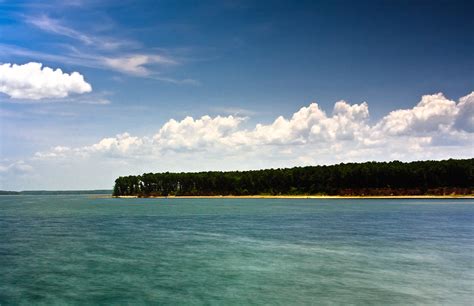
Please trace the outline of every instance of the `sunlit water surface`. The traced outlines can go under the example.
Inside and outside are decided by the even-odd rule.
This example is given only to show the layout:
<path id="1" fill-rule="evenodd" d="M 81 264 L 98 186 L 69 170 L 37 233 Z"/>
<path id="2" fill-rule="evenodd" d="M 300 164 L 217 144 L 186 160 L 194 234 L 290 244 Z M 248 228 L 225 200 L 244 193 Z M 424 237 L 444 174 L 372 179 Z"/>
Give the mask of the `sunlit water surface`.
<path id="1" fill-rule="evenodd" d="M 474 204 L 472 200 L 362 200 L 276 199 L 100 199 L 82 196 L 0 196 L 0 304 L 104 304 L 278 304 L 285 305 L 304 304 L 472 304 L 474 297 Z"/>

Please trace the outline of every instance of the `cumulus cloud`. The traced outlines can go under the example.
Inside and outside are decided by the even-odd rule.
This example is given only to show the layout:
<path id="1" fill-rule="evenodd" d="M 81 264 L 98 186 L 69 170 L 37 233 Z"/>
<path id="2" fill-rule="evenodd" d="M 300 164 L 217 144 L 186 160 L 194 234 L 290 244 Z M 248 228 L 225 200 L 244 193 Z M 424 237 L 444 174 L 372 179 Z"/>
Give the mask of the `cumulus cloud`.
<path id="1" fill-rule="evenodd" d="M 143 144 L 151 142 L 145 137 L 141 138 L 132 136 L 128 133 L 122 133 L 124 134 L 119 134 L 114 137 L 105 138 L 94 144 L 87 146 L 77 148 L 73 148 L 65 146 L 57 146 L 46 152 L 36 152 L 34 158 L 35 159 L 64 159 L 72 156 L 81 157 L 87 157 L 93 154 L 103 154 L 110 157 L 119 156 L 124 157 L 128 155 L 132 157 L 134 156 L 143 154 Z"/>
<path id="2" fill-rule="evenodd" d="M 142 138 L 132 136 L 128 133 L 124 133 L 116 136 L 117 137 L 105 138 L 100 141 L 100 142 L 84 148 L 84 152 L 106 152 L 112 155 L 133 154 L 141 153 L 136 149 L 141 147 L 145 143 L 146 138 L 140 139 Z"/>
<path id="3" fill-rule="evenodd" d="M 239 145 L 278 145 L 305 144 L 309 142 L 324 141 L 322 142 L 357 138 L 361 131 L 366 129 L 366 120 L 368 117 L 368 107 L 366 103 L 351 105 L 344 101 L 340 101 L 335 104 L 332 116 L 328 116 L 319 106 L 317 103 L 312 103 L 307 107 L 303 107 L 298 111 L 289 119 L 280 116 L 271 124 L 267 125 L 259 124 L 251 131 L 240 131 L 231 135 L 229 142 Z"/>
<path id="4" fill-rule="evenodd" d="M 71 74 L 65 73 L 60 69 L 53 70 L 52 68 L 44 67 L 41 63 L 31 62 L 26 64 L 20 65 L 7 63 L 0 65 L 0 91 L 14 99 L 24 99 L 37 100 L 47 98 L 63 98 L 73 94 L 80 94 L 93 91 L 91 85 L 85 81 L 83 76 L 77 72 L 72 72 Z"/>
<path id="5" fill-rule="evenodd" d="M 157 134 L 153 138 L 155 144 L 161 149 L 178 150 L 191 150 L 196 149 L 201 150 L 213 146 L 227 144 L 229 138 L 231 138 L 239 125 L 245 118 L 231 116 L 223 117 L 219 116 L 212 118 L 209 116 L 205 116 L 195 120 L 191 117 L 187 117 L 179 122 L 173 119 L 164 124 Z"/>
<path id="6" fill-rule="evenodd" d="M 35 154 L 35 158 L 41 159 L 54 158 L 66 157 L 72 152 L 71 148 L 64 146 L 57 146 L 46 152 L 36 152 Z"/>
<path id="7" fill-rule="evenodd" d="M 459 103 L 457 106 L 458 110 L 456 119 L 454 125 L 457 129 L 466 131 L 472 133 L 474 132 L 474 92 L 471 92 L 470 94 L 461 98 Z"/>
<path id="8" fill-rule="evenodd" d="M 472 157 L 474 138 L 472 130 L 472 94 L 462 98 L 456 103 L 439 94 L 422 97 L 421 101 L 412 108 L 391 112 L 373 124 L 369 119 L 369 107 L 367 103 L 353 104 L 343 101 L 336 102 L 332 111 L 326 113 L 316 102 L 301 108 L 289 117 L 280 116 L 268 124 L 249 125 L 245 117 L 233 116 L 204 116 L 200 118 L 185 117 L 181 120 L 171 119 L 160 126 L 155 134 L 143 137 L 125 133 L 101 139 L 90 145 L 79 147 L 58 146 L 46 151 L 39 152 L 28 162 L 52 179 L 51 169 L 55 169 L 58 177 L 63 177 L 64 171 L 73 171 L 90 177 L 89 173 L 101 173 L 95 184 L 110 184 L 117 176 L 135 173 L 166 171 L 194 171 L 269 168 L 375 160 L 402 160 L 464 158 Z M 393 120 L 400 111 L 411 114 L 400 130 L 395 130 Z M 440 118 L 439 113 L 444 113 L 447 118 Z"/>
<path id="9" fill-rule="evenodd" d="M 314 162 L 331 162 L 353 160 L 408 158 L 433 158 L 437 156 L 450 157 L 455 149 L 459 149 L 454 156 L 472 155 L 473 131 L 473 93 L 461 98 L 458 103 L 446 98 L 442 93 L 422 97 L 420 102 L 411 109 L 397 110 L 390 113 L 374 124 L 369 124 L 369 108 L 367 103 L 351 104 L 341 101 L 335 103 L 332 113 L 328 114 L 315 103 L 300 109 L 289 118 L 280 116 L 269 124 L 258 124 L 250 129 L 243 127 L 246 117 L 230 116 L 204 116 L 197 119 L 187 117 L 180 121 L 172 119 L 167 122 L 151 137 L 142 137 L 132 136 L 127 133 L 104 139 L 93 145 L 73 149 L 61 147 L 57 147 L 47 152 L 37 153 L 36 158 L 53 158 L 73 155 L 85 157 L 95 155 L 130 158 L 136 156 L 154 158 L 162 158 L 170 152 L 181 154 L 192 152 L 206 156 L 220 156 L 223 160 L 228 155 L 249 154 L 258 159 L 265 159 L 269 157 L 297 161 L 309 161 L 311 155 Z"/>
<path id="10" fill-rule="evenodd" d="M 420 101 L 411 108 L 391 112 L 377 121 L 370 121 L 368 103 L 351 104 L 345 101 L 336 102 L 332 110 L 325 111 L 316 102 L 302 107 L 290 116 L 279 116 L 271 123 L 251 125 L 243 116 L 205 116 L 198 118 L 186 117 L 180 120 L 172 119 L 157 127 L 156 132 L 143 137 L 126 133 L 101 139 L 89 145 L 76 147 L 58 146 L 36 153 L 34 157 L 15 163 L 11 161 L 0 163 L 0 189 L 6 189 L 10 186 L 31 186 L 28 188 L 64 188 L 110 188 L 115 178 L 122 175 L 137 174 L 146 172 L 223 170 L 271 168 L 367 161 L 440 159 L 455 158 L 472 158 L 474 140 L 473 121 L 474 111 L 472 106 L 474 94 L 472 93 L 455 101 L 438 94 L 423 96 Z M 64 177 L 64 173 L 76 173 L 72 178 Z"/>
<path id="11" fill-rule="evenodd" d="M 390 135 L 403 135 L 417 133 L 435 132 L 440 130 L 444 127 L 446 128 L 450 126 L 454 123 L 454 119 L 458 114 L 461 108 L 455 102 L 446 98 L 441 92 L 437 94 L 429 95 L 424 95 L 419 103 L 414 108 L 410 109 L 399 110 L 393 111 L 383 118 L 376 128 L 380 129 L 384 132 Z"/>

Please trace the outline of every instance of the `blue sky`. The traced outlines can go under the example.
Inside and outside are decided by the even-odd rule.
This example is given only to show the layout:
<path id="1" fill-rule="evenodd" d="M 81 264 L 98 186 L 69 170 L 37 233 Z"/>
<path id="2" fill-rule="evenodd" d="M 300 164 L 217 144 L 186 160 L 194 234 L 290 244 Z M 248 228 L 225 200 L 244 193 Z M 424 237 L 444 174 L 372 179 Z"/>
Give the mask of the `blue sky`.
<path id="1" fill-rule="evenodd" d="M 473 1 L 84 1 L 0 1 L 0 138 L 0 189 L 53 189 L 110 188 L 115 176 L 150 171 L 185 171 L 279 167 L 352 161 L 462 157 L 472 157 L 473 133 L 474 74 Z M 45 69 L 61 69 L 61 74 L 48 74 Z M 40 67 L 28 63 L 42 63 Z"/>

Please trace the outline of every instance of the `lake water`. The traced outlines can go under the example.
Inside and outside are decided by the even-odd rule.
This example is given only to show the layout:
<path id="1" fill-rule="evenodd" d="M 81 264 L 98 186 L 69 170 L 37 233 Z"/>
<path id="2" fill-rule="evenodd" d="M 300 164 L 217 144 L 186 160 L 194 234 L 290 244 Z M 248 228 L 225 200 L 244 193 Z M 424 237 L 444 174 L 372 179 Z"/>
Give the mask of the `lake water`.
<path id="1" fill-rule="evenodd" d="M 472 200 L 387 200 L 257 199 L 98 199 L 82 196 L 0 196 L 0 304 L 117 304 L 139 304 L 150 303 L 173 304 L 282 304 L 471 304 L 474 297 L 474 204 Z"/>

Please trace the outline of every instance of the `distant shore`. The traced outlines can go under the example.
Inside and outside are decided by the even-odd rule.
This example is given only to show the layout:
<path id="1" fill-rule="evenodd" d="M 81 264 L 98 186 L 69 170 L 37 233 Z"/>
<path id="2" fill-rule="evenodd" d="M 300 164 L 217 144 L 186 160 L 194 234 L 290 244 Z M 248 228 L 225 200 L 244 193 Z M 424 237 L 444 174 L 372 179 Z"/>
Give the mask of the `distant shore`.
<path id="1" fill-rule="evenodd" d="M 340 196 L 318 195 L 254 195 L 240 196 L 228 195 L 226 196 L 140 196 L 111 196 L 114 198 L 147 198 L 170 199 L 176 198 L 177 199 L 451 199 L 455 198 L 466 199 L 474 199 L 474 195 L 413 195 L 381 196 Z"/>

